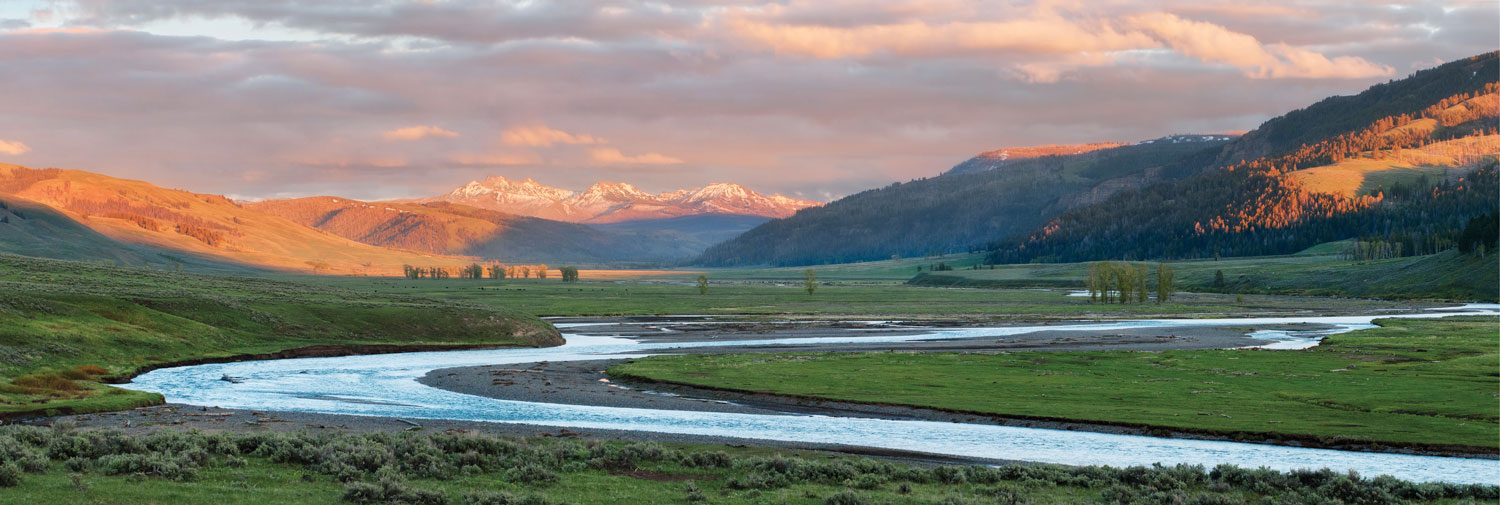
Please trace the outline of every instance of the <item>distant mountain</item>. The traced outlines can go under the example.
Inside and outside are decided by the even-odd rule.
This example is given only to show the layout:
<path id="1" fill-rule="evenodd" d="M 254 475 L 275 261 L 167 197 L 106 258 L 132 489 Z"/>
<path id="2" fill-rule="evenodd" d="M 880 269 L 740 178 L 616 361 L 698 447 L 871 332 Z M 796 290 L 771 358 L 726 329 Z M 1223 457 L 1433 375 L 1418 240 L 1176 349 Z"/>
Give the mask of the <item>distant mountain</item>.
<path id="1" fill-rule="evenodd" d="M 608 223 L 711 214 L 744 215 L 770 218 L 787 217 L 801 209 L 821 205 L 817 202 L 795 199 L 776 194 L 765 196 L 737 184 L 717 183 L 699 188 L 655 194 L 646 193 L 627 183 L 613 182 L 598 182 L 581 193 L 547 186 L 528 178 L 521 181 L 514 181 L 497 176 L 470 182 L 444 195 L 414 200 L 418 203 L 442 201 L 512 214 L 579 223 Z"/>
<path id="2" fill-rule="evenodd" d="M 773 220 L 706 251 L 696 262 L 708 265 L 799 265 L 863 261 L 965 250 L 1001 237 L 1028 232 L 1068 209 L 1100 201 L 1119 191 L 1140 187 L 1156 180 L 1186 176 L 1193 156 L 1210 162 L 1233 135 L 1195 135 L 1170 137 L 1131 144 L 1118 143 L 1004 149 L 979 154 L 939 176 L 902 183 L 858 193 L 817 208 L 811 208 L 784 219 Z"/>
<path id="3" fill-rule="evenodd" d="M 1357 239 L 1370 249 L 1360 253 L 1381 257 L 1436 253 L 1453 247 L 1470 218 L 1495 211 L 1500 187 L 1496 172 L 1500 157 L 1500 52 L 1493 52 L 1419 71 L 1404 79 L 1377 85 L 1357 95 L 1334 97 L 1271 120 L 1225 147 L 1208 169 L 1187 178 L 1160 182 L 1065 212 L 1028 234 L 999 240 L 989 246 L 991 262 L 1070 261 L 1288 254 L 1322 242 Z"/>
<path id="4" fill-rule="evenodd" d="M 1099 150 L 1125 146 L 1130 144 L 1119 142 L 1078 144 L 1070 145 L 1051 145 L 1004 148 L 983 152 L 966 161 L 951 168 L 947 173 L 967 173 L 1001 168 L 1012 162 L 1037 158 L 1047 156 L 1058 156 L 1078 154 Z"/>
<path id="5" fill-rule="evenodd" d="M 245 207 L 370 245 L 436 254 L 464 255 L 509 262 L 578 262 L 594 264 L 651 263 L 691 257 L 710 245 L 706 241 L 673 233 L 666 225 L 643 225 L 638 222 L 635 228 L 598 229 L 585 225 L 511 214 L 446 202 L 411 203 L 367 202 L 335 197 L 311 197 L 248 203 Z M 725 224 L 740 231 L 749 226 Z M 512 197 L 512 202 L 525 200 Z"/>
<path id="6" fill-rule="evenodd" d="M 692 253 L 680 258 L 689 259 L 701 253 L 710 246 L 726 241 L 770 220 L 771 218 L 749 215 L 717 214 L 701 214 L 673 218 L 621 221 L 610 223 L 592 224 L 588 226 L 601 230 L 622 233 L 648 234 L 662 240 L 670 240 L 681 245 Z"/>
<path id="7" fill-rule="evenodd" d="M 8 241 L 0 250 L 23 254 L 74 259 L 98 259 L 125 262 L 233 264 L 253 268 L 324 273 L 388 275 L 400 273 L 403 264 L 434 265 L 460 265 L 471 259 L 394 250 L 363 244 L 244 207 L 223 197 L 162 188 L 145 182 L 122 179 L 77 170 L 37 169 L 0 164 L 0 201 L 17 204 L 0 216 L 0 237 Z"/>

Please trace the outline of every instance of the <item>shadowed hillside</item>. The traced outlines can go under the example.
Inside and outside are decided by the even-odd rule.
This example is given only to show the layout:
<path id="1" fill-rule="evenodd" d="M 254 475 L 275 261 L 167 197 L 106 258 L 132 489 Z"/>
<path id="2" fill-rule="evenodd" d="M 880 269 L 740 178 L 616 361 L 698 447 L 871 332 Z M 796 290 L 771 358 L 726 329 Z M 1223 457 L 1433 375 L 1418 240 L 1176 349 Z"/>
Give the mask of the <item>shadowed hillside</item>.
<path id="1" fill-rule="evenodd" d="M 719 266 L 824 264 L 915 256 L 966 249 L 998 237 L 1027 232 L 1067 209 L 1096 202 L 1114 193 L 1167 177 L 1179 177 L 1190 159 L 1211 161 L 1228 137 L 1205 140 L 1196 135 L 1194 141 L 1173 142 L 1170 138 L 1144 143 L 1091 150 L 1077 154 L 1041 156 L 1008 160 L 998 164 L 993 153 L 981 154 L 941 176 L 896 184 L 846 197 L 822 207 L 804 209 L 792 217 L 771 221 L 727 242 L 712 247 L 699 258 L 700 263 Z"/>

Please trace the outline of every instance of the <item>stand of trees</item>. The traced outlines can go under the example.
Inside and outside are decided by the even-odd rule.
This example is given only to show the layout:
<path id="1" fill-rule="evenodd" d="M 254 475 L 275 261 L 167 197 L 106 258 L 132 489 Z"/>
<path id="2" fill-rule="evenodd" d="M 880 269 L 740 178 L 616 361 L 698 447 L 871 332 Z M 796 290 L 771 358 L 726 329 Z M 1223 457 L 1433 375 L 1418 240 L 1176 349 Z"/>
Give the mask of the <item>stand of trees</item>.
<path id="1" fill-rule="evenodd" d="M 1148 267 L 1142 263 L 1100 261 L 1088 263 L 1085 283 L 1091 302 L 1116 303 L 1124 304 L 1132 302 L 1143 303 L 1149 301 L 1148 288 Z M 1155 287 L 1158 304 L 1168 301 L 1174 292 L 1175 274 L 1169 265 L 1158 263 L 1156 274 L 1157 281 Z"/>
<path id="2" fill-rule="evenodd" d="M 561 277 L 564 282 L 577 282 L 579 279 L 579 272 L 578 268 L 571 266 L 564 266 L 559 268 L 559 270 Z"/>
<path id="3" fill-rule="evenodd" d="M 1459 236 L 1457 249 L 1462 253 L 1483 256 L 1490 252 L 1494 252 L 1500 244 L 1500 212 L 1491 212 L 1471 218 Z"/>
<path id="4" fill-rule="evenodd" d="M 548 269 L 546 265 L 505 265 L 494 263 L 487 266 L 475 263 L 466 266 L 454 267 L 444 267 L 440 266 L 424 267 L 409 265 L 403 265 L 403 276 L 408 279 L 445 279 L 457 275 L 460 279 L 477 280 L 488 278 L 495 280 L 502 280 L 507 278 L 518 279 L 530 278 L 534 275 L 539 279 L 546 279 L 548 275 Z M 572 281 L 577 281 L 577 269 L 573 267 L 563 267 L 571 270 Z M 563 272 L 563 280 L 569 280 L 570 272 Z"/>

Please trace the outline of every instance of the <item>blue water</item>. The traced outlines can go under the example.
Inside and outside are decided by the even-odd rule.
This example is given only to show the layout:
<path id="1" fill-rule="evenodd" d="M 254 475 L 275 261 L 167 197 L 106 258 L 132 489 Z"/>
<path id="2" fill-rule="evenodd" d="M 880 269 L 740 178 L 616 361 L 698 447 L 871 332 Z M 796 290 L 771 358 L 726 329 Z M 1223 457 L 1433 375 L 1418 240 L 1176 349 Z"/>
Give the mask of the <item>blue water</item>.
<path id="1" fill-rule="evenodd" d="M 624 338 L 586 336 L 568 333 L 585 325 L 560 325 L 568 343 L 554 348 L 457 351 L 240 362 L 161 369 L 137 377 L 128 388 L 162 393 L 169 402 L 243 409 L 517 423 L 560 427 L 612 429 L 874 447 L 961 456 L 1083 465 L 1203 464 L 1210 467 L 1222 463 L 1282 470 L 1325 467 L 1368 475 L 1391 474 L 1408 480 L 1500 484 L 1500 464 L 1493 460 L 1371 453 L 972 424 L 799 415 L 760 415 L 598 407 L 499 400 L 451 392 L 422 385 L 416 380 L 434 369 L 477 365 L 603 359 L 622 353 L 644 355 L 670 348 L 740 345 L 905 341 L 1006 336 L 1038 331 L 1036 327 L 966 328 L 902 336 L 887 335 L 656 344 L 641 343 Z M 1323 335 L 1371 327 L 1372 316 L 1133 321 L 1044 327 L 1049 330 L 1311 323 L 1332 324 L 1336 329 L 1320 332 L 1257 332 L 1269 348 L 1300 348 L 1312 345 Z M 1500 305 L 1468 305 L 1462 311 L 1500 314 Z M 1439 317 L 1452 312 L 1434 312 L 1394 317 Z M 226 375 L 242 379 L 241 384 L 219 380 Z"/>

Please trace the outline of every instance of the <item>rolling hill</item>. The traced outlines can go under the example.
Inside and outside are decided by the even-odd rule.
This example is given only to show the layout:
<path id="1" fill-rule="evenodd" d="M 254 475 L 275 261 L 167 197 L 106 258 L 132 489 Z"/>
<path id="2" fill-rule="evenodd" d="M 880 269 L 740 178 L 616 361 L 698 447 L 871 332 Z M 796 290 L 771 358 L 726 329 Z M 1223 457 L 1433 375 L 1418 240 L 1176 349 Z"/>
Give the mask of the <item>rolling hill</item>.
<path id="1" fill-rule="evenodd" d="M 249 268 L 323 273 L 387 275 L 400 274 L 403 264 L 452 265 L 467 263 L 468 258 L 401 251 L 367 245 L 247 208 L 223 197 L 162 188 L 145 182 L 121 179 L 78 170 L 34 169 L 13 165 L 0 165 L 0 201 L 15 202 L 25 220 L 8 211 L 7 223 L 0 223 L 0 236 L 7 238 L 5 251 L 47 257 L 152 262 L 231 264 Z"/>

